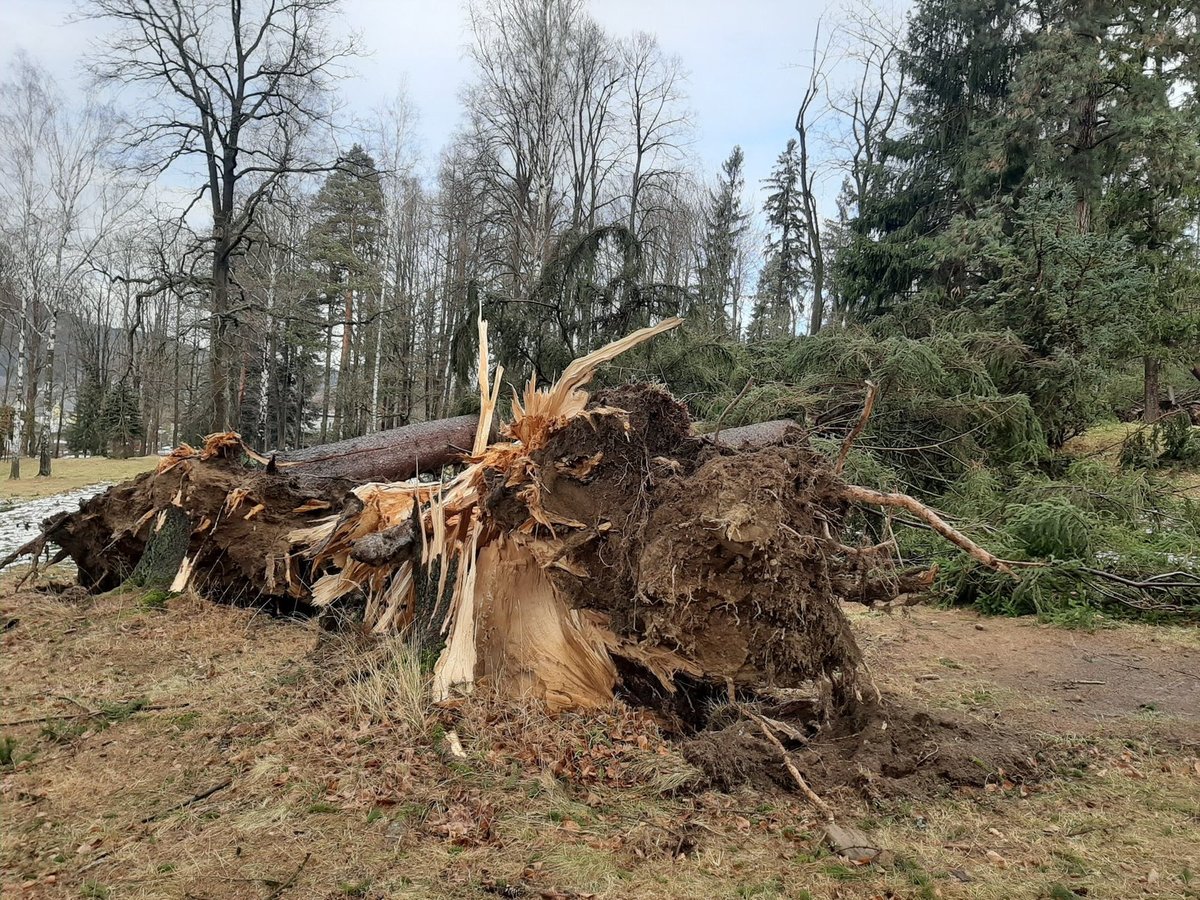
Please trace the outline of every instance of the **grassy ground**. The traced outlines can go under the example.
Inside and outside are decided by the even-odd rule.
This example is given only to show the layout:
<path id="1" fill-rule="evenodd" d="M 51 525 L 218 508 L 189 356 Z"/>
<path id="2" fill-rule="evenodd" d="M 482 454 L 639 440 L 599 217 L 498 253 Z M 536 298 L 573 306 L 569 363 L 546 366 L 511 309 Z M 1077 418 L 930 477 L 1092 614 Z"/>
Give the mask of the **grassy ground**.
<path id="1" fill-rule="evenodd" d="M 109 459 L 101 457 L 77 458 L 65 458 L 54 460 L 52 466 L 52 475 L 47 478 L 38 478 L 38 460 L 33 458 L 23 459 L 21 465 L 22 479 L 15 481 L 9 480 L 7 476 L 9 462 L 5 461 L 0 469 L 0 501 L 20 501 L 56 494 L 103 482 L 119 482 L 133 477 L 154 467 L 158 461 L 156 455 L 126 459 Z"/>
<path id="2" fill-rule="evenodd" d="M 870 803 L 850 788 L 825 794 L 843 823 L 858 825 L 895 854 L 891 865 L 856 867 L 830 854 L 821 841 L 819 817 L 792 793 L 712 792 L 642 716 L 624 709 L 550 720 L 533 712 L 470 702 L 453 711 L 434 711 L 425 701 L 419 667 L 405 653 L 190 597 L 16 593 L 0 586 L 0 803 L 0 891 L 5 897 L 174 898 L 498 897 L 925 898 L 1200 898 L 1200 638 L 1195 630 L 1130 625 L 1092 633 L 1044 627 L 1025 620 L 980 619 L 970 612 L 917 609 L 893 616 L 856 612 L 853 621 L 877 681 L 896 704 L 966 715 L 975 727 L 1025 735 L 1045 748 L 1041 779 L 1023 786 L 998 775 L 985 789 L 950 788 L 919 796 L 884 795 Z M 465 757 L 447 751 L 446 728 L 461 735 Z"/>
<path id="3" fill-rule="evenodd" d="M 1112 422 L 1095 426 L 1067 442 L 1063 450 L 1069 455 L 1081 458 L 1085 457 L 1098 459 L 1117 470 L 1122 446 L 1127 437 L 1137 431 L 1149 427 L 1139 422 Z M 1193 468 L 1159 470 L 1160 474 L 1169 480 L 1180 495 L 1200 500 L 1200 472 Z"/>

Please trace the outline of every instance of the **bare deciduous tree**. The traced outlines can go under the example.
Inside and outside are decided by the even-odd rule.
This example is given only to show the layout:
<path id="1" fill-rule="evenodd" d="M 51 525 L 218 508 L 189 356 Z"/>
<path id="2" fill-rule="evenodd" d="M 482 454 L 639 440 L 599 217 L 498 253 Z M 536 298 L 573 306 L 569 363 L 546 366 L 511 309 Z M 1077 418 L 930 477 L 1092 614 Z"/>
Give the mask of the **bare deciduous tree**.
<path id="1" fill-rule="evenodd" d="M 56 351 L 59 319 L 70 292 L 76 290 L 117 207 L 115 194 L 131 195 L 111 182 L 101 160 L 110 135 L 108 117 L 102 109 L 90 103 L 75 111 L 65 106 L 49 73 L 22 54 L 14 61 L 12 78 L 2 86 L 5 110 L 0 119 L 0 166 L 7 211 L 4 230 L 14 252 L 14 268 L 19 293 L 18 339 L 17 442 L 9 477 L 20 478 L 20 456 L 33 436 L 28 431 L 36 416 L 36 441 L 40 476 L 50 476 L 52 461 L 51 434 L 55 395 Z M 28 351 L 35 341 L 41 352 L 38 365 L 33 365 Z"/>
<path id="2" fill-rule="evenodd" d="M 244 246 L 260 205 L 268 201 L 279 180 L 288 174 L 328 169 L 307 152 L 304 140 L 313 126 L 331 121 L 331 87 L 339 62 L 356 51 L 353 39 L 335 39 L 327 30 L 341 0 L 95 0 L 91 16 L 117 25 L 103 53 L 93 60 L 93 71 L 103 80 L 141 88 L 127 141 L 141 151 L 143 171 L 156 174 L 173 168 L 197 175 L 198 185 L 184 216 L 196 204 L 207 199 L 212 213 L 209 352 L 211 427 L 218 429 L 230 426 L 230 372 L 235 368 L 229 331 L 238 324 L 241 309 L 232 304 L 234 259 Z"/>

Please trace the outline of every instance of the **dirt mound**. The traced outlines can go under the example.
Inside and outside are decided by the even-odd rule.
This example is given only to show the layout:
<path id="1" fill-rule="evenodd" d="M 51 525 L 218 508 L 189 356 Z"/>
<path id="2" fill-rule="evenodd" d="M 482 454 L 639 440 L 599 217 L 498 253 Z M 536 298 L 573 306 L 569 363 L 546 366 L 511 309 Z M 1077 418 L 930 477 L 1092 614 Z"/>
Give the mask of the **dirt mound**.
<path id="1" fill-rule="evenodd" d="M 877 704 L 862 704 L 855 714 L 820 725 L 814 721 L 792 720 L 797 733 L 780 735 L 807 782 L 822 795 L 848 790 L 870 799 L 892 796 L 918 797 L 947 793 L 962 787 L 983 788 L 990 784 L 1000 788 L 1038 780 L 1043 774 L 1040 748 L 1026 738 L 948 711 L 928 712 L 912 709 L 887 698 Z M 780 789 L 794 792 L 796 785 L 783 764 L 780 752 L 765 741 L 757 725 L 745 716 L 730 712 L 713 720 L 710 727 L 680 742 L 681 755 L 704 772 L 714 786 L 726 791 L 747 785 L 761 790 Z"/>

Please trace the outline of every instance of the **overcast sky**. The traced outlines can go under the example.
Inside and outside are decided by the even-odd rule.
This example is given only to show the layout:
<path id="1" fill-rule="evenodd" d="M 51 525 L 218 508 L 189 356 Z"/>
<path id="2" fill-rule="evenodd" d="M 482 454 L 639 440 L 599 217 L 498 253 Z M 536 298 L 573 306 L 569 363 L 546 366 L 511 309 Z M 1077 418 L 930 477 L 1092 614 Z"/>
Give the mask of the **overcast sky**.
<path id="1" fill-rule="evenodd" d="M 642 30 L 657 34 L 665 50 L 680 57 L 689 74 L 688 91 L 695 127 L 693 152 L 710 178 L 735 143 L 745 149 L 747 186 L 755 190 L 790 136 L 804 73 L 800 65 L 811 51 L 816 23 L 827 3 L 810 0 L 589 0 L 590 13 L 614 36 Z M 460 0 L 344 0 L 345 28 L 359 32 L 368 56 L 353 62 L 358 76 L 342 84 L 350 111 L 365 117 L 404 85 L 419 112 L 419 140 L 427 164 L 432 163 L 459 121 L 459 90 L 469 78 L 465 6 Z M 85 82 L 80 63 L 99 27 L 93 23 L 67 23 L 76 5 L 72 0 L 0 0 L 0 58 L 6 63 L 22 47 L 57 76 L 64 92 L 81 91 Z"/>

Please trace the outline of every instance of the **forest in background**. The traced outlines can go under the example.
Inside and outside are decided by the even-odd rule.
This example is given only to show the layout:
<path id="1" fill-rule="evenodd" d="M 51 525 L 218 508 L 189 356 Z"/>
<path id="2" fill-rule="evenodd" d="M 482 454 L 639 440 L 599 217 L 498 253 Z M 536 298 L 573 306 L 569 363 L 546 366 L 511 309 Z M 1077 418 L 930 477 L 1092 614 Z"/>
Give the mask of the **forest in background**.
<path id="1" fill-rule="evenodd" d="M 6 71 L 1 118 L 0 344 L 7 360 L 1 433 L 49 469 L 57 452 L 140 454 L 230 427 L 262 449 L 291 449 L 471 410 L 479 312 L 492 324 L 492 356 L 512 382 L 553 380 L 569 360 L 665 315 L 684 315 L 686 327 L 630 355 L 607 378 L 661 380 L 701 418 L 732 424 L 795 416 L 821 439 L 842 434 L 860 411 L 864 379 L 880 386 L 880 401 L 851 461 L 857 482 L 925 496 L 1011 559 L 1046 560 L 1014 586 L 948 558 L 941 577 L 959 595 L 1016 611 L 1096 602 L 1172 611 L 1194 583 L 1175 573 L 1200 533 L 1197 505 L 1156 480 L 1157 466 L 1191 464 L 1198 453 L 1187 406 L 1200 356 L 1200 21 L 1190 4 L 1099 0 L 921 0 L 902 18 L 859 4 L 828 11 L 815 45 L 795 49 L 806 74 L 790 139 L 769 172 L 748 172 L 736 146 L 717 173 L 699 170 L 688 150 L 694 128 L 683 65 L 648 34 L 607 34 L 579 0 L 480 0 L 469 7 L 473 80 L 464 91 L 461 127 L 426 179 L 413 149 L 416 112 L 402 94 L 368 127 L 338 121 L 339 68 L 359 47 L 335 36 L 337 0 L 194 0 L 169 6 L 124 0 L 92 0 L 81 9 L 110 29 L 88 64 L 99 85 L 135 91 L 137 104 L 70 106 L 35 59 L 20 56 Z M 1092 424 L 1134 414 L 1151 424 L 1124 443 L 1121 472 L 1056 452 Z M 906 556 L 936 558 L 940 551 L 910 529 L 898 539 Z M 864 523 L 891 540 L 889 521 Z"/>

